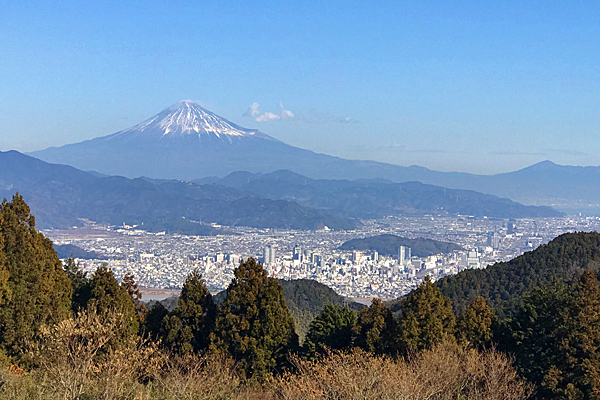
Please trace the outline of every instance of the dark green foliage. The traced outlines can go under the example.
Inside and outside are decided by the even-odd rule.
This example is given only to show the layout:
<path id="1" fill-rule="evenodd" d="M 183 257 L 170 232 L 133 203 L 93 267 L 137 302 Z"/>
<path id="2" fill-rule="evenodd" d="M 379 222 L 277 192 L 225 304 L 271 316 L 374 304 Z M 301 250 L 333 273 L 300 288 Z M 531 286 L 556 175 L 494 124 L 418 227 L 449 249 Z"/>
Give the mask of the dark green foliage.
<path id="1" fill-rule="evenodd" d="M 23 198 L 17 193 L 10 202 L 4 200 L 0 207 L 0 233 L 2 249 L 0 259 L 5 268 L 0 265 L 0 284 L 4 303 L 0 309 L 0 342 L 8 355 L 21 356 L 30 344 L 42 325 L 58 322 L 70 316 L 72 288 L 69 279 L 62 269 L 62 265 L 55 252 L 51 241 L 35 230 L 35 220 Z"/>
<path id="2" fill-rule="evenodd" d="M 421 238 L 411 239 L 388 234 L 384 234 L 378 236 L 361 239 L 353 239 L 344 243 L 340 248 L 343 250 L 366 250 L 377 251 L 379 254 L 389 256 L 398 256 L 398 247 L 403 246 L 411 247 L 412 255 L 419 257 L 426 257 L 432 255 L 443 253 L 447 253 L 462 249 L 462 247 L 456 244 Z"/>
<path id="3" fill-rule="evenodd" d="M 567 280 L 571 279 L 591 263 L 600 261 L 600 234 L 595 233 L 573 233 L 561 235 L 549 243 L 508 262 L 497 263 L 484 270 L 467 270 L 455 275 L 441 279 L 437 284 L 443 294 L 451 298 L 454 310 L 458 313 L 463 312 L 468 305 L 472 303 L 477 296 L 482 296 L 500 318 L 508 314 L 512 305 L 510 300 L 515 299 L 534 288 L 551 281 L 553 277 Z"/>
<path id="4" fill-rule="evenodd" d="M 157 340 L 161 338 L 164 332 L 163 327 L 163 321 L 166 316 L 168 316 L 169 312 L 160 302 L 153 302 L 149 307 L 149 309 L 143 322 L 143 330 L 142 334 L 146 334 L 150 336 L 153 340 Z"/>
<path id="5" fill-rule="evenodd" d="M 201 275 L 197 271 L 193 271 L 187 278 L 178 301 L 177 307 L 164 318 L 163 335 L 164 344 L 179 354 L 187 354 L 207 349 L 210 343 L 210 336 L 214 329 L 216 314 L 216 307 L 209 292 L 206 287 Z M 153 314 L 158 314 L 163 311 L 159 308 Z"/>
<path id="6" fill-rule="evenodd" d="M 227 298 L 219 308 L 216 323 L 216 345 L 220 348 L 229 352 L 235 360 L 239 362 L 240 371 L 249 378 L 263 379 L 268 373 L 281 367 L 285 363 L 287 352 L 297 346 L 297 336 L 294 330 L 294 322 L 286 304 L 282 288 L 276 279 L 268 277 L 261 264 L 256 262 L 253 258 L 249 258 L 234 271 L 234 278 L 227 290 Z"/>
<path id="7" fill-rule="evenodd" d="M 514 363 L 520 374 L 539 387 L 553 366 L 561 366 L 564 362 L 564 355 L 561 349 L 561 343 L 567 336 L 569 328 L 568 323 L 573 307 L 572 287 L 560 281 L 556 280 L 551 283 L 534 289 L 523 297 L 511 320 L 504 323 L 496 336 L 500 349 L 515 355 Z"/>
<path id="8" fill-rule="evenodd" d="M 10 299 L 11 295 L 10 290 L 8 283 L 9 278 L 10 274 L 8 267 L 6 263 L 6 255 L 4 249 L 4 235 L 0 233 L 0 307 L 3 306 L 6 301 Z M 4 213 L 0 212 L 0 227 L 4 226 L 3 225 L 3 214 Z"/>
<path id="9" fill-rule="evenodd" d="M 479 296 L 474 301 L 466 310 L 466 311 L 457 318 L 457 339 L 462 343 L 467 342 L 479 349 L 482 349 L 489 345 L 493 335 L 493 329 L 497 323 L 497 319 L 492 309 L 488 306 L 483 298 Z"/>
<path id="10" fill-rule="evenodd" d="M 327 286 L 314 280 L 304 279 L 298 280 L 278 280 L 282 286 L 287 304 L 294 319 L 296 330 L 302 342 L 308 331 L 311 322 L 323 309 L 325 305 L 329 303 L 339 305 L 347 304 L 351 309 L 359 311 L 364 305 L 354 302 L 347 302 L 345 298 L 337 294 L 334 290 Z"/>
<path id="11" fill-rule="evenodd" d="M 139 320 L 137 316 L 134 303 L 126 288 L 120 285 L 115 278 L 112 271 L 104 264 L 95 271 L 90 280 L 90 298 L 87 307 L 100 314 L 104 314 L 113 311 L 120 313 L 123 317 L 123 323 L 118 330 L 115 340 L 119 341 L 125 338 L 138 333 L 139 327 Z"/>
<path id="12" fill-rule="evenodd" d="M 418 350 L 428 349 L 440 342 L 453 339 L 455 332 L 455 318 L 451 306 L 450 299 L 442 295 L 438 287 L 436 287 L 427 276 L 421 285 L 401 300 L 401 309 L 402 315 L 400 320 L 399 337 L 399 346 L 402 354 L 409 354 Z"/>
<path id="13" fill-rule="evenodd" d="M 75 313 L 84 308 L 85 308 L 91 296 L 91 292 L 90 281 L 87 277 L 85 272 L 83 272 L 75 262 L 73 258 L 69 258 L 64 261 L 63 268 L 71 283 L 73 289 L 72 304 L 72 311 Z"/>
<path id="14" fill-rule="evenodd" d="M 372 303 L 370 307 L 364 307 L 360 310 L 358 324 L 356 325 L 357 331 L 356 345 L 367 351 L 380 355 L 384 354 L 395 355 L 397 352 L 396 340 L 398 325 L 391 311 L 383 305 L 380 299 L 373 299 Z"/>
<path id="15" fill-rule="evenodd" d="M 563 386 L 567 383 L 571 383 L 584 394 L 585 398 L 600 398 L 600 285 L 594 273 L 590 270 L 586 270 L 579 281 L 575 295 L 573 318 L 571 322 L 573 326 L 569 331 L 569 340 L 562 343 L 565 348 L 569 365 L 563 376 L 563 382 L 559 382 L 558 387 Z M 569 391 L 568 384 L 562 391 Z"/>
<path id="16" fill-rule="evenodd" d="M 144 319 L 147 312 L 147 309 L 145 305 L 142 301 L 142 294 L 137 285 L 132 274 L 126 274 L 121 282 L 121 286 L 124 287 L 132 300 L 135 308 L 136 314 L 140 323 L 140 327 Z"/>
<path id="17" fill-rule="evenodd" d="M 508 326 L 501 341 L 502 348 L 517 355 L 515 362 L 516 367 L 524 376 L 538 387 L 537 397 L 548 399 L 597 399 L 600 395 L 600 289 L 598 281 L 592 271 L 586 270 L 577 283 L 570 285 L 558 282 L 535 290 L 524 298 L 523 305 Z M 525 352 L 523 359 L 520 352 Z"/>
<path id="18" fill-rule="evenodd" d="M 327 304 L 321 312 L 311 323 L 305 340 L 304 347 L 309 357 L 313 357 L 317 352 L 323 354 L 326 348 L 337 350 L 351 348 L 353 344 L 354 328 L 358 321 L 356 312 L 346 306 Z"/>

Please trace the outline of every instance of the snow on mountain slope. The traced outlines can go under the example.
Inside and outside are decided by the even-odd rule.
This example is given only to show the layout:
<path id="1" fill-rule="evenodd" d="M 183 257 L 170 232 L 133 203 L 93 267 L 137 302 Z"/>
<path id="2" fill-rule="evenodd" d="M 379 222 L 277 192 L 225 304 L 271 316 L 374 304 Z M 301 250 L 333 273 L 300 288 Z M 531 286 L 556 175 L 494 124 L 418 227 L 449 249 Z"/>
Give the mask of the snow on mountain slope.
<path id="1" fill-rule="evenodd" d="M 103 138 L 109 140 L 125 136 L 142 134 L 147 137 L 162 138 L 174 138 L 184 136 L 213 136 L 222 140 L 230 141 L 234 138 L 247 137 L 259 137 L 265 139 L 275 139 L 257 130 L 243 128 L 205 109 L 197 101 L 185 100 L 175 104 L 149 119 L 133 127 Z"/>

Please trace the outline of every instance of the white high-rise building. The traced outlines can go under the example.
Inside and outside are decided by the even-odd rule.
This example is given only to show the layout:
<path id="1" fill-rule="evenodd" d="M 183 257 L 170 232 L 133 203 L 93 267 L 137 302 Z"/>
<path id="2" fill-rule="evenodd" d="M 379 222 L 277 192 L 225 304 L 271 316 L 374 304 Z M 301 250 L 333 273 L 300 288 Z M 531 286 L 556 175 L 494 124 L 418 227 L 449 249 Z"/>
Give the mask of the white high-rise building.
<path id="1" fill-rule="evenodd" d="M 401 265 L 405 265 L 410 262 L 412 257 L 411 254 L 411 248 L 406 246 L 399 246 L 398 251 L 398 264 Z"/>
<path id="2" fill-rule="evenodd" d="M 270 245 L 268 245 L 264 248 L 263 253 L 263 262 L 265 265 L 269 265 L 274 263 L 276 258 L 276 253 L 274 247 Z"/>

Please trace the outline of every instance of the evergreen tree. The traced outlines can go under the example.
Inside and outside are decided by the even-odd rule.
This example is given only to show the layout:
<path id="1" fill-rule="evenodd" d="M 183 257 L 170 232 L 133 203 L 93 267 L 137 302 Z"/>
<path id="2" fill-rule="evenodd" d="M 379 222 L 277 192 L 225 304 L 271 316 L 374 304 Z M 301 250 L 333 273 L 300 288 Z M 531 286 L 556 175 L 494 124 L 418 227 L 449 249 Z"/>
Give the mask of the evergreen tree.
<path id="1" fill-rule="evenodd" d="M 102 315 L 114 311 L 118 312 L 122 315 L 123 321 L 115 340 L 119 341 L 129 336 L 137 334 L 139 329 L 139 322 L 136 315 L 135 306 L 131 297 L 125 287 L 119 285 L 113 274 L 112 270 L 108 269 L 107 265 L 104 264 L 95 271 L 90 280 L 90 289 L 91 297 L 88 303 L 87 307 Z"/>
<path id="2" fill-rule="evenodd" d="M 570 330 L 571 338 L 568 349 L 569 359 L 572 365 L 572 380 L 588 398 L 600 399 L 600 285 L 595 275 L 591 270 L 587 269 L 583 274 L 579 282 L 576 294 L 574 328 Z"/>
<path id="3" fill-rule="evenodd" d="M 337 350 L 350 348 L 353 346 L 354 330 L 358 320 L 356 312 L 345 306 L 336 305 L 329 303 L 323 309 L 311 323 L 306 338 L 304 345 L 309 358 L 313 358 L 316 353 L 324 353 L 326 348 Z"/>
<path id="4" fill-rule="evenodd" d="M 359 313 L 359 320 L 356 326 L 357 336 L 356 345 L 367 351 L 380 355 L 385 354 L 394 355 L 397 351 L 394 345 L 397 328 L 397 323 L 390 310 L 384 306 L 380 299 L 373 299 L 370 307 L 363 307 Z"/>
<path id="5" fill-rule="evenodd" d="M 266 377 L 268 373 L 284 365 L 288 351 L 297 345 L 297 336 L 295 332 L 293 319 L 287 307 L 282 288 L 276 279 L 268 277 L 261 264 L 256 262 L 253 258 L 249 258 L 234 271 L 234 278 L 227 290 L 227 298 L 219 309 L 216 321 L 216 343 L 218 347 L 228 351 L 239 364 L 241 370 L 248 378 L 253 377 L 260 380 Z"/>
<path id="6" fill-rule="evenodd" d="M 563 380 L 564 373 L 568 370 L 568 362 L 564 346 L 568 341 L 569 332 L 572 328 L 572 323 L 574 304 L 573 287 L 561 281 L 555 280 L 550 283 L 535 289 L 523 296 L 511 319 L 503 322 L 495 334 L 494 340 L 498 342 L 499 349 L 510 354 L 514 355 L 514 364 L 518 372 L 538 388 L 537 397 L 550 399 L 559 398 L 558 392 L 565 389 L 573 395 L 575 387 L 567 387 L 571 383 Z"/>
<path id="7" fill-rule="evenodd" d="M 401 304 L 402 316 L 400 321 L 399 336 L 399 344 L 401 352 L 405 354 L 419 350 L 431 348 L 432 346 L 445 340 L 453 340 L 455 331 L 455 318 L 452 312 L 450 299 L 442 295 L 438 287 L 434 285 L 428 276 L 420 286 L 402 299 Z"/>
<path id="8" fill-rule="evenodd" d="M 458 317 L 457 322 L 457 330 L 456 335 L 459 342 L 466 342 L 470 343 L 477 348 L 482 349 L 489 344 L 493 336 L 493 327 L 496 323 L 497 319 L 492 309 L 486 303 L 484 297 L 478 296 L 471 305 L 467 308 L 465 312 Z"/>
<path id="9" fill-rule="evenodd" d="M 133 274 L 127 273 L 123 278 L 123 279 L 120 285 L 126 289 L 134 304 L 136 314 L 141 325 L 143 321 L 147 312 L 147 308 L 142 301 L 142 294 L 138 287 L 137 283 L 135 282 Z"/>
<path id="10" fill-rule="evenodd" d="M 573 307 L 568 314 L 571 317 L 566 320 L 566 329 L 554 340 L 558 345 L 559 355 L 542 380 L 542 385 L 550 391 L 546 391 L 548 398 L 563 399 L 579 398 L 584 399 L 600 399 L 600 285 L 593 272 L 589 269 L 584 272 L 575 288 L 572 302 L 568 303 Z"/>
<path id="11" fill-rule="evenodd" d="M 73 258 L 68 258 L 63 265 L 63 269 L 70 280 L 73 289 L 72 304 L 72 309 L 74 313 L 76 313 L 87 305 L 91 295 L 90 281 L 87 277 L 87 274 L 81 270 L 75 262 Z"/>
<path id="12" fill-rule="evenodd" d="M 10 275 L 6 262 L 6 255 L 4 249 L 4 235 L 0 233 L 0 307 L 5 304 L 6 301 L 10 299 L 10 290 L 8 282 Z M 3 214 L 4 213 L 0 212 L 0 228 L 3 227 Z"/>
<path id="13" fill-rule="evenodd" d="M 168 310 L 159 302 L 155 302 L 149 309 L 143 322 L 144 332 L 142 333 L 148 334 L 153 340 L 157 340 L 163 336 L 164 330 L 165 319 L 169 314 Z"/>
<path id="14" fill-rule="evenodd" d="M 165 318 L 163 327 L 164 335 L 164 343 L 175 351 L 182 354 L 201 351 L 207 349 L 210 343 L 210 336 L 214 329 L 216 314 L 216 307 L 200 273 L 195 269 L 187 278 L 178 301 L 178 306 Z"/>
<path id="15" fill-rule="evenodd" d="M 0 206 L 1 222 L 0 227 L 1 247 L 0 266 L 0 285 L 4 287 L 3 293 L 4 303 L 0 309 L 0 342 L 9 355 L 21 356 L 39 332 L 39 328 L 45 324 L 49 325 L 70 317 L 72 288 L 69 280 L 62 268 L 62 264 L 58 258 L 51 241 L 35 230 L 35 220 L 23 198 L 17 193 L 10 202 L 4 200 Z"/>

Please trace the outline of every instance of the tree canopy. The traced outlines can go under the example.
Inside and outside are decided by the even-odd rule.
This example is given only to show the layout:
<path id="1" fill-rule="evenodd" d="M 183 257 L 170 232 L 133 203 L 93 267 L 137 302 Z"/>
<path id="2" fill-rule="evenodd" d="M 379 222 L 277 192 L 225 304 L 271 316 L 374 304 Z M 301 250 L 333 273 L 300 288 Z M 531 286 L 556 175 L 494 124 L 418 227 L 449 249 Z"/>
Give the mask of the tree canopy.
<path id="1" fill-rule="evenodd" d="M 227 298 L 219 309 L 216 321 L 216 340 L 217 346 L 229 352 L 239 364 L 242 371 L 247 377 L 255 377 L 260 379 L 268 373 L 285 364 L 286 353 L 297 345 L 298 339 L 294 329 L 294 323 L 291 315 L 287 307 L 282 288 L 276 279 L 268 277 L 261 264 L 250 257 L 234 271 L 234 278 L 227 290 Z"/>
<path id="2" fill-rule="evenodd" d="M 2 247 L 0 253 L 0 288 L 2 292 L 2 306 L 0 310 L 0 342 L 9 355 L 21 356 L 39 332 L 40 326 L 61 321 L 70 317 L 72 289 L 70 281 L 62 269 L 62 265 L 54 250 L 51 241 L 35 230 L 35 220 L 23 198 L 17 193 L 10 202 L 5 199 L 0 206 L 0 243 Z"/>

